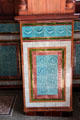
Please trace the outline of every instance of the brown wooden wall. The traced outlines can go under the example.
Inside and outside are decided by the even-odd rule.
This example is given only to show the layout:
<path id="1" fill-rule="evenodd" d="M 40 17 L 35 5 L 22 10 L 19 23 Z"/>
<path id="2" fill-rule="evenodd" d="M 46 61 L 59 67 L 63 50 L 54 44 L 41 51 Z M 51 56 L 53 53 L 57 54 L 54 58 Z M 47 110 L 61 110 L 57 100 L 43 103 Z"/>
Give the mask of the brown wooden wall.
<path id="1" fill-rule="evenodd" d="M 66 2 L 66 0 L 26 0 L 26 1 L 28 5 L 27 4 L 28 8 L 28 14 L 44 14 L 48 13 L 46 14 L 53 13 L 55 14 L 60 13 L 70 13 L 74 12 L 73 3 L 71 2 Z"/>
<path id="2" fill-rule="evenodd" d="M 15 5 L 15 0 L 0 0 L 0 16 L 8 16 L 6 15 L 11 16 L 9 15 L 13 16 L 15 13 L 15 7 L 14 9 Z"/>

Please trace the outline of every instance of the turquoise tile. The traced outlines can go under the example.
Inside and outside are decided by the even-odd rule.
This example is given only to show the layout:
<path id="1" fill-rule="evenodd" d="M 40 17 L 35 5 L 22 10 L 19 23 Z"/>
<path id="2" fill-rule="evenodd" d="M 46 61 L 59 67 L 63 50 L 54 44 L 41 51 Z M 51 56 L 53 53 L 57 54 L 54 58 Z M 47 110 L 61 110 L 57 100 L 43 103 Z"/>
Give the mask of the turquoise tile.
<path id="1" fill-rule="evenodd" d="M 37 94 L 40 95 L 57 95 L 58 93 L 58 55 L 39 55 L 41 56 L 36 56 L 37 71 Z"/>
<path id="2" fill-rule="evenodd" d="M 22 37 L 25 38 L 41 37 L 66 37 L 66 36 L 70 37 L 72 33 L 72 26 L 70 25 L 60 25 L 48 26 L 50 25 L 46 26 L 48 25 L 44 25 L 42 26 L 23 26 L 22 29 Z"/>

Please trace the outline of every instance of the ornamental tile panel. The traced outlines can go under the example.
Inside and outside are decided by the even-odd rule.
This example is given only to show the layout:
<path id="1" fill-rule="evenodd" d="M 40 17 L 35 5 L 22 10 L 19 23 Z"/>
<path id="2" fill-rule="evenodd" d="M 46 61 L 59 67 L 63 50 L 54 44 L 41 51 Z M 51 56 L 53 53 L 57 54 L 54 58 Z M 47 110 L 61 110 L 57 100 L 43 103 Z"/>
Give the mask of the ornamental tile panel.
<path id="1" fill-rule="evenodd" d="M 42 26 L 39 25 L 35 26 L 22 26 L 22 38 L 28 38 L 26 39 L 31 38 L 42 38 L 40 37 L 45 38 L 60 37 L 71 37 L 72 31 L 72 25 L 51 25 L 53 26 L 48 25 L 44 25 Z"/>

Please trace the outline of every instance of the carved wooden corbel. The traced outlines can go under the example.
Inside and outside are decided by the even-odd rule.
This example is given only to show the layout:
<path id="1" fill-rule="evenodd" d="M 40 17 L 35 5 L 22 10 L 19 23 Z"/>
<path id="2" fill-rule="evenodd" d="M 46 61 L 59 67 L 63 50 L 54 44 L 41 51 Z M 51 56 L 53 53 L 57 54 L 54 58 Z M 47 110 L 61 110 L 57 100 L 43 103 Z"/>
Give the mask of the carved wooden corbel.
<path id="1" fill-rule="evenodd" d="M 15 0 L 15 3 L 16 9 L 15 9 L 17 14 L 20 15 L 26 15 L 27 13 L 27 4 L 26 0 L 17 0 L 19 1 Z"/>
<path id="2" fill-rule="evenodd" d="M 74 13 L 75 9 L 75 0 L 66 0 L 66 12 L 68 12 L 68 11 L 72 13 Z"/>
<path id="3" fill-rule="evenodd" d="M 73 9 L 74 7 L 75 0 L 66 0 L 66 7 L 70 9 Z"/>

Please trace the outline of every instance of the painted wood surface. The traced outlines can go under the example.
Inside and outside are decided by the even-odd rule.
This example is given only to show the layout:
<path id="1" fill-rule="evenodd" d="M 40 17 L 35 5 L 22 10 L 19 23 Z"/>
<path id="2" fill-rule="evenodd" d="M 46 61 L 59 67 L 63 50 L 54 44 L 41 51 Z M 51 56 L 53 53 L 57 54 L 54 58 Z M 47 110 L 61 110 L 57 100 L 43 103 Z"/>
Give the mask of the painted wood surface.
<path id="1" fill-rule="evenodd" d="M 65 13 L 73 13 L 74 11 L 74 5 L 73 1 L 68 2 L 70 1 L 69 0 L 65 1 L 67 0 L 0 0 L 0 16 L 1 16 L 5 17 L 3 19 L 7 18 L 6 17 L 6 16 L 10 16 L 11 18 L 9 19 L 14 19 L 14 16 L 17 15 L 26 15 L 31 14 L 29 15 L 34 14 L 50 14 Z"/>
<path id="2" fill-rule="evenodd" d="M 70 13 L 74 12 L 74 8 L 73 5 L 74 7 L 73 3 L 69 2 L 71 3 L 66 3 L 66 0 L 27 0 L 27 5 L 28 3 L 27 7 L 28 5 L 28 12 L 26 13 L 31 14 L 44 14 L 48 13 L 46 14 L 53 13 L 55 14 L 60 13 Z"/>
<path id="3" fill-rule="evenodd" d="M 0 16 L 5 16 L 3 17 L 8 16 L 14 16 L 15 14 L 15 1 L 13 0 L 0 0 Z"/>

